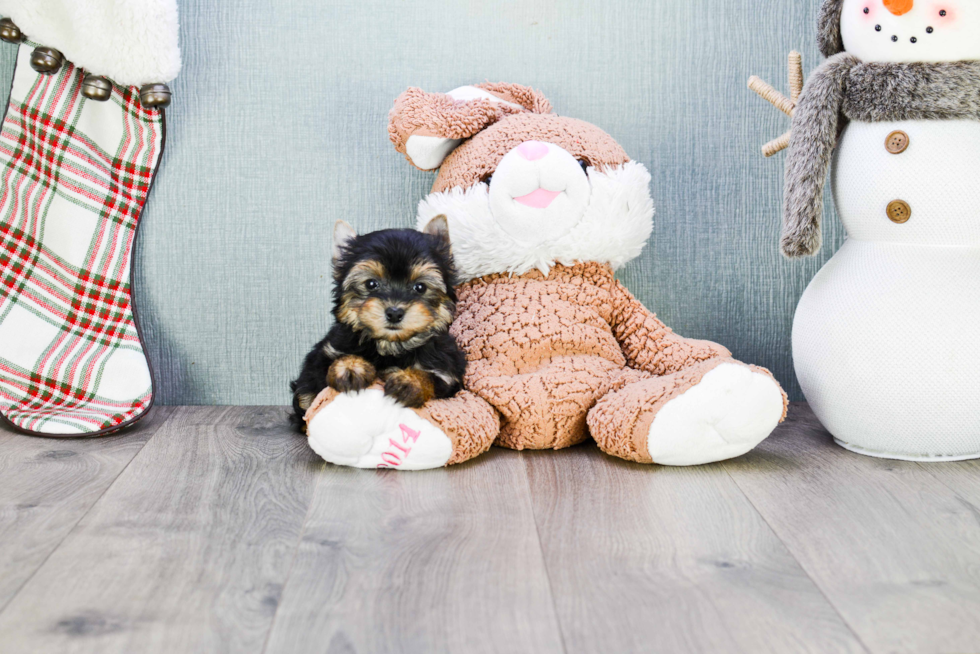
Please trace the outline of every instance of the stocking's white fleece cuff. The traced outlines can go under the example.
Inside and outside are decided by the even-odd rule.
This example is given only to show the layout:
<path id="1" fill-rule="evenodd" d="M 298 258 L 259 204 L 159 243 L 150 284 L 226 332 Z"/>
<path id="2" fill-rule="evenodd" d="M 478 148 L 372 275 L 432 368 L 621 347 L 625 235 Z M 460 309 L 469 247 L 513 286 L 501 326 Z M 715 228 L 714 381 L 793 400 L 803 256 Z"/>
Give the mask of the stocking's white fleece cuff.
<path id="1" fill-rule="evenodd" d="M 91 73 L 108 77 L 116 83 L 124 86 L 169 82 L 179 74 L 181 59 L 178 44 L 178 16 L 176 0 L 0 0 L 0 16 L 9 17 L 31 41 L 60 50 L 69 61 Z"/>

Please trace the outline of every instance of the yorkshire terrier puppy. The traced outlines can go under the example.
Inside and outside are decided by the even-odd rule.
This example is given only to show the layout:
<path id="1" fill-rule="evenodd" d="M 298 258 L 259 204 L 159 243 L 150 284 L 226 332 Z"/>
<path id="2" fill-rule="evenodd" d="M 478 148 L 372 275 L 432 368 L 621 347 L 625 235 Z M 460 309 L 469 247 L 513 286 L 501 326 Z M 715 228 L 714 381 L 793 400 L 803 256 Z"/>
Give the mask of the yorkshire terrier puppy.
<path id="1" fill-rule="evenodd" d="M 327 386 L 343 393 L 363 390 L 379 379 L 384 381 L 384 393 L 407 407 L 419 408 L 431 399 L 453 397 L 461 388 L 467 360 L 448 330 L 456 310 L 455 277 L 446 216 L 436 216 L 422 232 L 407 229 L 379 231 L 359 236 L 345 221 L 337 221 L 334 232 L 333 267 L 334 282 L 333 327 L 306 357 L 299 377 L 290 384 L 293 392 L 293 423 L 304 429 L 303 416 L 317 395 Z"/>

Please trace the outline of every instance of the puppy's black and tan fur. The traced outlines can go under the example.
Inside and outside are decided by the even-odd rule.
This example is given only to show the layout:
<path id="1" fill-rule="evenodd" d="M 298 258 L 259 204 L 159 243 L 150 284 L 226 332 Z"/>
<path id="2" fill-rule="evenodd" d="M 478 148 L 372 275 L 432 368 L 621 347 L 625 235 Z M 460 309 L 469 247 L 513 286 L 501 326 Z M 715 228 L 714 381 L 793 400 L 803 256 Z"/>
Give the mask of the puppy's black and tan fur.
<path id="1" fill-rule="evenodd" d="M 407 407 L 420 407 L 431 399 L 450 397 L 460 391 L 466 363 L 465 357 L 448 331 L 455 311 L 455 272 L 450 251 L 447 222 L 443 215 L 432 220 L 423 233 L 412 230 L 385 230 L 359 236 L 344 222 L 338 222 L 334 232 L 334 326 L 306 357 L 299 377 L 292 382 L 294 423 L 303 427 L 303 416 L 317 395 L 327 386 L 341 392 L 363 390 L 380 378 L 384 381 L 385 393 Z"/>

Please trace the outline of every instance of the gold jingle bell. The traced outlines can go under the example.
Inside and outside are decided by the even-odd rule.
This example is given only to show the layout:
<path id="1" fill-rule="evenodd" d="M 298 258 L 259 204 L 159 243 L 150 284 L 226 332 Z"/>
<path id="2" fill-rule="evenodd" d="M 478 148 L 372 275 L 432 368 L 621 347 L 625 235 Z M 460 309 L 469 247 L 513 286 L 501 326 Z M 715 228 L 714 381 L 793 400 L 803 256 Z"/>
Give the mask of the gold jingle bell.
<path id="1" fill-rule="evenodd" d="M 140 98 L 142 106 L 147 109 L 163 109 L 170 105 L 172 95 L 170 89 L 166 84 L 158 83 L 144 84 L 140 89 Z"/>
<path id="2" fill-rule="evenodd" d="M 0 39 L 6 42 L 15 44 L 20 43 L 23 39 L 23 34 L 14 22 L 9 18 L 2 18 L 0 21 Z"/>
<path id="3" fill-rule="evenodd" d="M 111 97 L 112 89 L 112 84 L 107 78 L 89 73 L 86 74 L 82 84 L 81 92 L 84 97 L 96 101 L 102 102 L 107 100 Z"/>
<path id="4" fill-rule="evenodd" d="M 31 67 L 40 74 L 52 74 L 58 72 L 64 63 L 64 57 L 61 52 L 53 48 L 45 47 L 41 46 L 36 48 L 31 54 L 30 63 Z"/>

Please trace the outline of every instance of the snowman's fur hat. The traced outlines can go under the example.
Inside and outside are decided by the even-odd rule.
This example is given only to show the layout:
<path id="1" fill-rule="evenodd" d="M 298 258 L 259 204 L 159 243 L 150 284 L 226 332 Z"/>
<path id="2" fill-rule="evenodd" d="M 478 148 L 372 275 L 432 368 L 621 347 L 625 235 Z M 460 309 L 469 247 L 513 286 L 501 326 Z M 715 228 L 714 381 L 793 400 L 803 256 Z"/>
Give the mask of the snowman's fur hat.
<path id="1" fill-rule="evenodd" d="M 818 45 L 821 53 L 828 58 L 845 51 L 841 32 L 841 17 L 844 0 L 824 0 L 818 19 Z"/>

